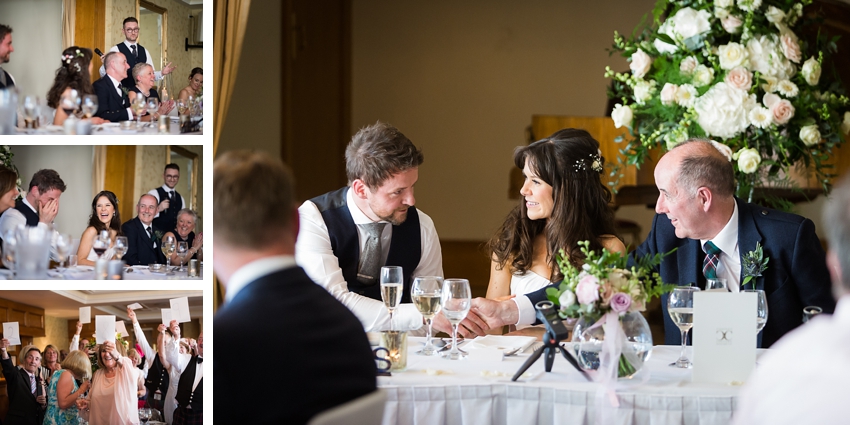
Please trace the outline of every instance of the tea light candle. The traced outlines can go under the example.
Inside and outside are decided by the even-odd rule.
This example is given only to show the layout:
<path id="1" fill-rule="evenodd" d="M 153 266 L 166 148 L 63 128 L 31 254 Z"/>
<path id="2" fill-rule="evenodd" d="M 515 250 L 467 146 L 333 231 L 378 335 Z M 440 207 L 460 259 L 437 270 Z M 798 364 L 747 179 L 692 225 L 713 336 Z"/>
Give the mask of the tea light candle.
<path id="1" fill-rule="evenodd" d="M 104 280 L 107 278 L 108 266 L 108 261 L 104 259 L 97 259 L 95 262 L 95 277 L 94 275 L 95 280 Z"/>
<path id="2" fill-rule="evenodd" d="M 197 259 L 191 259 L 189 262 L 188 268 L 188 272 L 187 273 L 189 277 L 197 277 L 199 273 L 199 263 Z"/>
<path id="3" fill-rule="evenodd" d="M 158 121 L 158 129 L 160 134 L 168 134 L 170 131 L 170 120 L 168 116 L 166 115 L 160 115 Z"/>
<path id="4" fill-rule="evenodd" d="M 107 280 L 123 280 L 123 270 L 124 262 L 121 260 L 112 260 L 108 262 L 107 273 Z"/>

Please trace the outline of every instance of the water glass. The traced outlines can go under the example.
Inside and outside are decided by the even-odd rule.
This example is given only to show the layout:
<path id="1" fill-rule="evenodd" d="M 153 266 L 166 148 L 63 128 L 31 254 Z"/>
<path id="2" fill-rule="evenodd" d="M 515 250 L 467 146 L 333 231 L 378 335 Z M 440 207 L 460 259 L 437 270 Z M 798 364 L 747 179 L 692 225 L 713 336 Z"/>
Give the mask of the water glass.
<path id="1" fill-rule="evenodd" d="M 393 329 L 392 317 L 395 310 L 401 302 L 403 291 L 403 278 L 402 267 L 394 266 L 385 266 L 381 268 L 380 281 L 380 286 L 382 299 L 389 312 L 390 320 L 390 329 Z"/>
<path id="2" fill-rule="evenodd" d="M 98 101 L 97 96 L 92 94 L 88 94 L 83 96 L 81 105 L 82 111 L 86 118 L 90 119 L 97 112 L 98 106 Z"/>
<path id="3" fill-rule="evenodd" d="M 756 318 L 757 322 L 757 332 L 761 332 L 766 324 L 768 316 L 768 306 L 766 300 L 766 293 L 762 290 L 754 290 L 750 289 L 740 291 L 743 293 L 749 292 L 757 294 L 757 314 Z"/>
<path id="4" fill-rule="evenodd" d="M 707 279 L 706 284 L 706 291 L 723 292 L 731 292 L 727 284 L 727 280 L 724 278 L 717 278 L 715 279 Z"/>
<path id="5" fill-rule="evenodd" d="M 75 254 L 73 254 L 68 257 L 68 268 L 75 268 L 78 264 L 78 256 Z"/>
<path id="6" fill-rule="evenodd" d="M 414 304 L 425 319 L 427 327 L 427 333 L 425 346 L 416 354 L 429 356 L 437 353 L 436 347 L 432 344 L 432 323 L 433 317 L 441 310 L 441 294 L 443 282 L 443 278 L 438 276 L 423 276 L 414 278 L 411 288 L 411 297 Z"/>
<path id="7" fill-rule="evenodd" d="M 52 231 L 42 227 L 37 227 L 19 226 L 16 230 L 17 240 L 15 264 L 17 277 L 19 279 L 46 279 L 49 262 L 50 248 L 52 236 Z"/>
<path id="8" fill-rule="evenodd" d="M 467 315 L 471 307 L 471 292 L 468 280 L 464 279 L 446 279 L 443 284 L 441 295 L 442 313 L 452 326 L 452 346 L 451 351 L 443 354 L 443 357 L 452 360 L 462 359 L 466 354 L 460 351 L 457 346 L 457 340 L 458 326 Z"/>
<path id="9" fill-rule="evenodd" d="M 123 256 L 127 251 L 129 246 L 128 244 L 128 240 L 126 236 L 117 236 L 115 241 L 114 248 L 115 255 L 116 259 L 121 260 Z"/>
<path id="10" fill-rule="evenodd" d="M 687 334 L 693 325 L 693 294 L 700 291 L 700 288 L 691 286 L 676 287 L 669 295 L 668 300 L 668 312 L 674 324 L 678 326 L 681 332 L 681 349 L 680 358 L 675 362 L 669 365 L 680 368 L 688 368 L 692 367 L 692 362 L 686 357 L 685 353 L 687 342 Z"/>
<path id="11" fill-rule="evenodd" d="M 72 246 L 73 240 L 70 234 L 63 234 L 59 233 L 61 234 L 56 234 L 55 243 L 55 247 L 57 259 L 59 263 L 59 269 L 60 273 L 64 270 L 63 265 L 70 253 Z"/>

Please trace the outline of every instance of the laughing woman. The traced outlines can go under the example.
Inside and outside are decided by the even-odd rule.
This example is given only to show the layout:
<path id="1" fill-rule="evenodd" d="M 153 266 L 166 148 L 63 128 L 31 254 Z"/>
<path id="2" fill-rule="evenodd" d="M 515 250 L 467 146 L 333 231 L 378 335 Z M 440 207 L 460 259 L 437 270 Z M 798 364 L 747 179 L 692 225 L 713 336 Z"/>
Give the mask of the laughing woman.
<path id="1" fill-rule="evenodd" d="M 101 191 L 94 198 L 92 204 L 92 210 L 88 226 L 81 237 L 79 247 L 77 253 L 79 265 L 94 265 L 97 259 L 97 255 L 94 250 L 94 241 L 103 230 L 108 230 L 110 239 L 108 249 L 103 255 L 103 258 L 110 259 L 113 253 L 111 248 L 114 244 L 116 237 L 121 234 L 121 224 L 120 215 L 118 211 L 118 201 L 116 195 L 110 191 Z"/>
<path id="2" fill-rule="evenodd" d="M 520 191 L 522 198 L 520 204 L 510 213 L 501 227 L 489 242 L 492 258 L 490 280 L 486 298 L 496 299 L 529 293 L 563 279 L 555 258 L 560 249 L 564 250 L 570 262 L 578 267 L 584 261 L 577 242 L 588 240 L 593 251 L 604 247 L 613 252 L 625 252 L 625 245 L 615 236 L 614 214 L 610 206 L 611 193 L 600 180 L 604 162 L 599 150 L 599 143 L 584 130 L 564 129 L 547 138 L 516 149 L 514 156 L 515 165 L 524 171 L 525 181 Z"/>
<path id="3" fill-rule="evenodd" d="M 203 243 L 203 233 L 195 234 L 194 230 L 197 222 L 197 214 L 192 209 L 184 208 L 179 211 L 177 216 L 176 229 L 175 229 L 164 234 L 163 239 L 174 235 L 176 242 L 187 242 L 188 248 L 188 253 L 184 262 L 187 262 L 191 259 L 196 259 L 203 262 L 203 254 L 201 250 Z M 175 249 L 171 259 L 172 264 L 178 262 L 179 258 Z"/>

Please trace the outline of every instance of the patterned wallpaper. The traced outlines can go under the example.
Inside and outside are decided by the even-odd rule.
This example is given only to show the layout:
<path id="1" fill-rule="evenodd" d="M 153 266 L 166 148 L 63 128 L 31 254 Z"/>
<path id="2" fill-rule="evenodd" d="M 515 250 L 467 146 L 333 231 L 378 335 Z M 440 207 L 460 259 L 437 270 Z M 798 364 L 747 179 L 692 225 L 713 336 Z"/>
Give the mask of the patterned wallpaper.
<path id="1" fill-rule="evenodd" d="M 135 205 L 141 195 L 163 184 L 163 170 L 166 163 L 168 146 L 160 145 L 156 146 L 138 146 L 136 152 L 136 158 L 135 187 L 133 204 Z M 179 146 L 197 154 L 199 160 L 197 181 L 198 185 L 198 191 L 197 204 L 195 208 L 200 217 L 199 221 L 196 225 L 196 232 L 203 231 L 203 146 L 195 145 L 190 146 L 183 145 Z M 187 190 L 187 193 L 180 192 L 188 202 L 191 194 Z M 185 181 L 183 177 L 187 175 L 187 171 L 181 168 L 181 181 Z"/>
<path id="2" fill-rule="evenodd" d="M 42 350 L 49 344 L 56 346 L 58 350 L 68 350 L 69 345 L 72 335 L 68 335 L 68 320 L 45 315 L 44 319 L 45 323 L 45 337 L 37 337 L 33 338 L 33 345 L 35 345 Z"/>

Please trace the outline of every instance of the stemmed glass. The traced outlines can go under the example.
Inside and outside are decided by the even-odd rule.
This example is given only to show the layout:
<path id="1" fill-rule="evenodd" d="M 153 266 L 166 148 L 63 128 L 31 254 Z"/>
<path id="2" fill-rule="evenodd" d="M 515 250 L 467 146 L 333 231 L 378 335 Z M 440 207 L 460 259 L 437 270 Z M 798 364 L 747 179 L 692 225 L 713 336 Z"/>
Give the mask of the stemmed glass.
<path id="1" fill-rule="evenodd" d="M 441 295 L 442 313 L 452 326 L 452 348 L 448 353 L 444 353 L 442 357 L 452 360 L 457 360 L 466 356 L 466 353 L 461 352 L 457 346 L 457 339 L 458 327 L 461 322 L 467 315 L 471 306 L 471 292 L 468 280 L 464 279 L 446 279 L 443 284 Z"/>
<path id="2" fill-rule="evenodd" d="M 188 242 L 182 241 L 177 243 L 176 253 L 180 261 L 180 265 L 177 271 L 184 271 L 183 265 L 184 261 L 188 254 L 189 249 Z"/>
<path id="3" fill-rule="evenodd" d="M 715 279 L 707 279 L 706 287 L 706 291 L 729 292 L 729 289 L 727 284 L 727 280 L 723 278 L 717 278 Z"/>
<path id="4" fill-rule="evenodd" d="M 427 330 L 426 345 L 416 354 L 430 356 L 437 353 L 436 348 L 432 343 L 432 319 L 441 310 L 441 292 L 444 278 L 436 276 L 415 277 L 411 287 L 411 294 L 413 303 L 426 320 Z"/>
<path id="5" fill-rule="evenodd" d="M 137 96 L 133 100 L 131 104 L 131 108 L 137 119 L 137 131 L 142 132 L 143 130 L 141 122 L 141 115 L 145 112 L 146 108 L 146 103 L 144 97 L 137 93 Z"/>
<path id="6" fill-rule="evenodd" d="M 109 233 L 106 229 L 96 236 L 92 247 L 99 260 L 101 258 L 108 248 L 110 243 Z"/>
<path id="7" fill-rule="evenodd" d="M 163 239 L 161 249 L 163 253 L 166 257 L 167 264 L 166 265 L 166 273 L 168 273 L 170 268 L 171 260 L 171 255 L 175 252 L 176 246 L 176 239 L 172 236 L 168 236 Z"/>
<path id="8" fill-rule="evenodd" d="M 393 324 L 392 317 L 395 310 L 401 302 L 403 291 L 403 278 L 402 267 L 394 266 L 385 266 L 381 268 L 380 281 L 381 293 L 382 299 L 389 312 L 390 320 L 390 330 L 393 330 Z"/>
<path id="9" fill-rule="evenodd" d="M 55 246 L 57 258 L 59 262 L 59 273 L 63 272 L 65 268 L 64 267 L 65 262 L 70 254 L 72 246 L 72 238 L 70 234 L 60 234 L 62 233 L 56 235 Z"/>
<path id="10" fill-rule="evenodd" d="M 687 334 L 693 325 L 693 294 L 700 291 L 699 287 L 686 286 L 675 288 L 670 294 L 668 300 L 668 311 L 674 323 L 678 326 L 681 331 L 681 337 L 682 345 L 680 357 L 676 362 L 669 364 L 673 366 L 680 368 L 690 368 L 692 363 L 685 355 L 685 351 L 687 343 Z"/>
<path id="11" fill-rule="evenodd" d="M 762 330 L 766 324 L 768 316 L 768 308 L 766 300 L 766 293 L 762 290 L 742 290 L 741 292 L 757 293 L 757 314 L 756 318 L 757 322 L 757 333 L 762 331 Z"/>
<path id="12" fill-rule="evenodd" d="M 23 107 L 24 117 L 26 124 L 26 128 L 37 128 L 33 123 L 36 119 L 38 115 L 39 104 L 37 96 L 25 96 L 23 103 Z"/>
<path id="13" fill-rule="evenodd" d="M 14 273 L 15 272 L 16 254 L 16 244 L 17 240 L 14 231 L 10 231 L 2 241 L 2 263 L 6 268 Z"/>
<path id="14" fill-rule="evenodd" d="M 142 424 L 147 424 L 148 421 L 151 417 L 151 409 L 146 407 L 143 407 L 138 409 L 139 418 Z"/>
<path id="15" fill-rule="evenodd" d="M 125 255 L 128 249 L 128 240 L 126 236 L 117 236 L 115 241 L 114 248 L 115 256 L 118 260 L 122 260 L 123 255 Z"/>
<path id="16" fill-rule="evenodd" d="M 59 106 L 66 114 L 69 117 L 73 116 L 75 112 L 80 106 L 81 100 L 77 91 L 72 89 L 69 93 L 63 95 L 60 100 Z"/>
<path id="17" fill-rule="evenodd" d="M 83 96 L 81 105 L 82 111 L 86 118 L 89 119 L 97 112 L 98 106 L 98 101 L 97 96 L 92 94 L 88 94 Z"/>
<path id="18" fill-rule="evenodd" d="M 157 126 L 154 119 L 154 114 L 158 111 L 159 107 L 159 103 L 157 99 L 152 97 L 147 100 L 146 107 L 147 112 L 151 115 L 151 122 L 150 126 L 155 128 Z"/>

